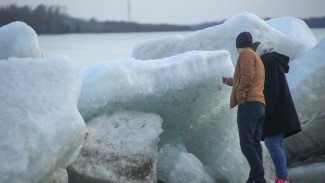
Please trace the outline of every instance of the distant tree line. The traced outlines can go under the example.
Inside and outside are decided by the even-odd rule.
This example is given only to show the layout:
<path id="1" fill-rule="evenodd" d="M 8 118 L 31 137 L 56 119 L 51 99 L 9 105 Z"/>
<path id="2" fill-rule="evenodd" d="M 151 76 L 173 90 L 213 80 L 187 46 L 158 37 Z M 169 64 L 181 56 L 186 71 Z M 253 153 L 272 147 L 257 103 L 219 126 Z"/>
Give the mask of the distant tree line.
<path id="1" fill-rule="evenodd" d="M 74 33 L 93 33 L 116 32 L 138 32 L 161 31 L 179 31 L 190 30 L 190 26 L 184 26 L 164 24 L 141 24 L 133 22 L 115 21 L 108 21 L 100 22 L 93 18 L 89 20 L 74 18 L 70 16 L 64 12 L 64 8 L 60 6 L 51 6 L 39 5 L 33 9 L 28 6 L 24 6 L 20 7 L 14 4 L 8 6 L 4 6 L 0 8 L 0 26 L 8 24 L 15 21 L 21 21 L 26 23 L 30 26 L 39 34 L 51 34 Z"/>
<path id="2" fill-rule="evenodd" d="M 325 28 L 325 16 L 323 17 L 316 17 L 304 19 L 304 20 L 309 27 L 312 28 Z"/>
<path id="3" fill-rule="evenodd" d="M 93 18 L 89 20 L 86 20 L 78 18 L 74 18 L 65 13 L 64 7 L 58 6 L 51 6 L 39 5 L 33 9 L 28 6 L 19 7 L 14 4 L 6 6 L 0 7 L 0 27 L 15 21 L 23 21 L 33 28 L 38 34 L 52 34 L 75 33 L 98 33 L 121 32 L 142 32 L 165 31 L 175 31 L 198 30 L 224 23 L 223 22 L 225 21 L 211 22 L 194 25 L 183 26 L 166 24 L 141 24 L 133 22 L 115 21 L 106 21 L 100 22 Z M 303 19 L 310 28 L 325 28 L 325 17 L 317 17 L 313 18 Z"/>

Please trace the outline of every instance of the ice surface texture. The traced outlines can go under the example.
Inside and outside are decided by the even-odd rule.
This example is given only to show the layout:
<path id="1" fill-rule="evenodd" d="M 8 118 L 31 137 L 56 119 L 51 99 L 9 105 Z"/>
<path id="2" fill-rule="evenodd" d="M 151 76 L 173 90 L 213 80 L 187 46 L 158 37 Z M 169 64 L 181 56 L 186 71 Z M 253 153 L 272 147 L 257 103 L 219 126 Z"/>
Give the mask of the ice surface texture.
<path id="1" fill-rule="evenodd" d="M 234 69 L 230 60 L 229 52 L 225 51 L 206 52 L 196 52 L 194 51 L 172 57 L 158 60 L 144 61 L 131 59 L 127 59 L 99 64 L 84 70 L 83 75 L 83 83 L 82 90 L 79 102 L 79 109 L 86 122 L 97 115 L 122 109 L 131 110 L 137 110 L 145 112 L 153 112 L 158 114 L 164 119 L 163 128 L 167 132 L 161 136 L 163 143 L 172 141 L 176 142 L 180 138 L 182 130 L 192 123 L 203 113 L 210 110 L 214 105 L 228 97 L 230 88 L 222 84 L 221 79 L 222 75 L 231 75 Z"/>
<path id="2" fill-rule="evenodd" d="M 166 144 L 182 145 L 194 152 L 193 154 L 200 157 L 202 162 L 208 164 L 211 168 L 214 175 L 229 179 L 230 172 L 236 172 L 236 176 L 230 176 L 230 179 L 236 181 L 244 181 L 242 174 L 247 173 L 247 168 L 238 166 L 246 163 L 240 151 L 235 120 L 236 110 L 229 110 L 229 99 L 231 87 L 222 84 L 221 76 L 231 76 L 234 70 L 233 65 L 230 59 L 229 52 L 225 51 L 193 51 L 163 59 L 144 61 L 129 59 L 103 63 L 87 69 L 83 73 L 83 87 L 79 103 L 79 109 L 84 118 L 87 122 L 99 115 L 119 110 L 136 110 L 146 112 L 151 112 L 159 114 L 163 120 L 162 126 L 164 131 L 160 136 L 161 140 L 160 147 Z M 218 164 L 218 160 L 223 161 Z"/>
<path id="3" fill-rule="evenodd" d="M 324 181 L 324 174 L 325 166 L 324 162 L 325 146 L 325 138 L 324 134 L 325 126 L 325 111 L 313 116 L 307 123 L 303 125 L 303 131 L 300 133 L 285 140 L 283 144 L 286 152 L 288 164 L 291 168 L 288 170 L 291 180 L 298 183 L 305 182 L 320 182 Z"/>
<path id="4" fill-rule="evenodd" d="M 0 28 L 0 59 L 6 59 L 10 57 L 14 57 L 23 58 L 28 57 L 35 58 L 39 58 L 43 56 L 39 47 L 38 38 L 36 32 L 29 26 L 23 22 L 13 22 Z"/>
<path id="5" fill-rule="evenodd" d="M 7 60 L 0 60 L 0 109 L 1 107 L 0 120 L 1 125 L 0 132 L 0 182 L 18 182 L 31 183 L 46 182 L 50 178 L 57 168 L 65 168 L 75 160 L 81 147 L 86 128 L 83 120 L 77 109 L 78 95 L 79 97 L 81 86 L 81 69 L 79 63 L 71 60 L 66 57 L 52 57 L 45 59 L 17 58 L 10 58 Z"/>
<path id="6" fill-rule="evenodd" d="M 309 49 L 316 45 L 315 37 L 311 31 L 301 20 L 292 18 L 284 19 L 278 19 L 271 22 L 272 26 L 260 18 L 251 13 L 241 13 L 234 16 L 227 20 L 222 24 L 194 32 L 186 36 L 173 36 L 161 38 L 154 40 L 145 41 L 134 46 L 132 56 L 138 59 L 157 59 L 162 58 L 192 50 L 227 50 L 230 52 L 232 61 L 235 66 L 238 56 L 236 49 L 235 42 L 237 36 L 240 32 L 247 31 L 251 32 L 254 41 L 258 41 L 263 42 L 275 48 L 278 52 L 286 54 L 292 59 L 296 58 L 301 56 L 305 50 Z M 280 27 L 285 24 L 290 24 L 292 28 L 282 32 L 272 27 Z M 289 38 L 288 35 L 292 35 Z"/>
<path id="7" fill-rule="evenodd" d="M 157 172 L 159 179 L 167 183 L 178 183 L 182 182 L 191 183 L 213 183 L 215 182 L 205 170 L 203 165 L 200 160 L 196 158 L 193 154 L 189 153 L 178 147 L 169 145 L 166 145 L 159 151 L 159 155 L 157 167 Z"/>
<path id="8" fill-rule="evenodd" d="M 303 45 L 305 49 L 304 51 L 310 50 L 311 49 L 317 44 L 317 40 L 311 29 L 308 26 L 303 20 L 293 17 L 283 17 L 281 18 L 276 18 L 266 21 L 267 24 L 276 29 L 280 31 L 291 39 L 296 41 Z"/>
<path id="9" fill-rule="evenodd" d="M 156 167 L 159 136 L 162 131 L 161 127 L 162 121 L 161 117 L 156 114 L 152 114 L 140 112 L 121 111 L 110 115 L 104 114 L 99 116 L 87 123 L 87 133 L 85 143 L 77 160 L 73 165 L 69 167 L 69 182 L 74 183 L 102 182 L 145 183 L 151 183 L 156 181 Z"/>
<path id="10" fill-rule="evenodd" d="M 311 118 L 315 114 L 325 111 L 325 61 L 325 39 L 323 39 L 318 45 L 311 50 L 304 53 L 303 57 L 290 61 L 290 67 L 289 74 L 287 74 L 288 85 L 289 85 L 294 102 L 296 106 L 299 117 L 302 122 L 307 120 Z"/>

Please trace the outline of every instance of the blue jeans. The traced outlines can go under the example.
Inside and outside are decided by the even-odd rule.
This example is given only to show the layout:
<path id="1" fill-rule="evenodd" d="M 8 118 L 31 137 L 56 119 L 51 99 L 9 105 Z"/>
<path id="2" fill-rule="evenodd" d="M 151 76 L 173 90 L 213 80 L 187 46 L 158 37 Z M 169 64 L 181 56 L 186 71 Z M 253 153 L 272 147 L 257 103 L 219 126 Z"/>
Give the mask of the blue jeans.
<path id="1" fill-rule="evenodd" d="M 276 176 L 279 178 L 286 179 L 288 178 L 286 162 L 286 156 L 284 150 L 282 146 L 282 142 L 284 138 L 284 134 L 281 134 L 270 137 L 266 137 L 265 140 L 264 138 L 265 144 L 269 152 L 276 170 Z"/>
<path id="2" fill-rule="evenodd" d="M 238 107 L 237 121 L 240 141 L 240 145 L 242 152 L 246 158 L 251 168 L 248 180 L 249 183 L 254 181 L 257 183 L 266 183 L 264 176 L 263 160 L 262 155 L 262 148 L 260 142 L 262 134 L 262 126 L 265 114 L 265 107 L 262 103 L 258 102 L 245 102 L 244 104 L 240 104 Z"/>

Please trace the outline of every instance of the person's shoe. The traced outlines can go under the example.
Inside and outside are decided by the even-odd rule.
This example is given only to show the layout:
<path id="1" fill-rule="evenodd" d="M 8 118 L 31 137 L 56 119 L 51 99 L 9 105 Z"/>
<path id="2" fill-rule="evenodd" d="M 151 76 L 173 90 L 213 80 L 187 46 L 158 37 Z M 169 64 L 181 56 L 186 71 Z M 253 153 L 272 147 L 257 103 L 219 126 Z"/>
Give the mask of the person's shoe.
<path id="1" fill-rule="evenodd" d="M 289 180 L 285 180 L 278 178 L 275 180 L 275 183 L 290 183 Z"/>

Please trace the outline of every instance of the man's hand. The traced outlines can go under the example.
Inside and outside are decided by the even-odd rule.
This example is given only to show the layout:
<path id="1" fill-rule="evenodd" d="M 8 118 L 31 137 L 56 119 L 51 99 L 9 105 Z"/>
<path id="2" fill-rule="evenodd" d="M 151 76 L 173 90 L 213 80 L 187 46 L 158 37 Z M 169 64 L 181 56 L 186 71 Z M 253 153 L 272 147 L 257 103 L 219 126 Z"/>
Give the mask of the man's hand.
<path id="1" fill-rule="evenodd" d="M 222 76 L 222 82 L 227 85 L 229 85 L 227 83 L 228 77 L 226 77 Z"/>

